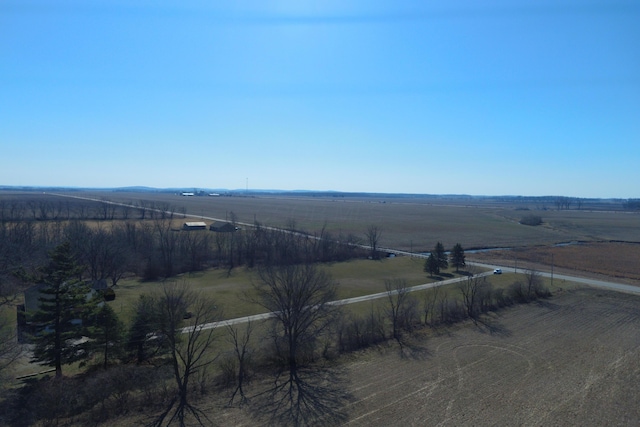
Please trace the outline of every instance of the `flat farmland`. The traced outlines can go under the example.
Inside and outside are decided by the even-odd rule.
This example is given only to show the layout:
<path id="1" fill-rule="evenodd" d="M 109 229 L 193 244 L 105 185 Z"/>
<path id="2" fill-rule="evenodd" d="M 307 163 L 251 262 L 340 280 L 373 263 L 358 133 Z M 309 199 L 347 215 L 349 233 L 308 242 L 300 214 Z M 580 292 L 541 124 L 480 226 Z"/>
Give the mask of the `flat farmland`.
<path id="1" fill-rule="evenodd" d="M 297 229 L 316 234 L 324 227 L 335 236 L 341 233 L 363 238 L 368 225 L 376 225 L 382 229 L 381 246 L 410 251 L 429 251 L 439 240 L 449 247 L 458 242 L 468 249 L 548 245 L 572 241 L 598 241 L 619 240 L 640 242 L 640 215 L 613 211 L 577 211 L 523 210 L 521 203 L 493 205 L 459 200 L 455 203 L 437 203 L 433 200 L 420 198 L 396 199 L 306 197 L 302 198 L 284 197 L 187 197 L 166 193 L 125 193 L 115 192 L 93 193 L 77 192 L 69 195 L 110 200 L 128 204 L 153 203 L 193 215 L 225 220 L 233 212 L 241 223 L 252 224 L 257 221 L 266 226 L 287 227 L 294 222 Z M 519 224 L 519 219 L 528 214 L 540 215 L 545 223 L 541 226 L 533 227 Z"/>
<path id="2" fill-rule="evenodd" d="M 640 407 L 637 403 L 640 380 L 640 298 L 592 290 L 581 290 L 564 294 L 540 305 L 519 306 L 506 312 L 494 321 L 501 325 L 501 333 L 492 335 L 480 328 L 469 325 L 426 341 L 424 359 L 401 358 L 398 351 L 386 351 L 353 363 L 349 368 L 355 401 L 350 407 L 350 425 L 638 425 L 640 421 Z"/>

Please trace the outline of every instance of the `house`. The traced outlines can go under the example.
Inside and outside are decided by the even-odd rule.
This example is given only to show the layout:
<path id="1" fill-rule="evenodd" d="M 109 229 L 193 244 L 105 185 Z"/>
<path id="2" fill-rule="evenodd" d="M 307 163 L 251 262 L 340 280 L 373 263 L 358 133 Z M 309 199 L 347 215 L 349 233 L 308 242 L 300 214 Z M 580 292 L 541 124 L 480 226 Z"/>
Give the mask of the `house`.
<path id="1" fill-rule="evenodd" d="M 40 303 L 39 299 L 46 296 L 40 293 L 40 290 L 48 286 L 48 285 L 42 283 L 31 286 L 24 291 L 24 312 L 33 312 L 37 311 L 40 307 Z"/>
<path id="2" fill-rule="evenodd" d="M 24 311 L 27 313 L 32 313 L 38 311 L 41 306 L 41 298 L 48 299 L 53 299 L 53 296 L 40 292 L 49 286 L 47 283 L 41 283 L 32 286 L 24 290 Z M 108 289 L 107 283 L 105 279 L 92 282 L 86 282 L 88 289 L 86 296 L 87 301 L 94 297 L 97 294 L 102 293 Z"/>
<path id="3" fill-rule="evenodd" d="M 207 226 L 205 222 L 185 222 L 183 225 L 182 229 L 185 230 L 206 230 Z"/>
<path id="4" fill-rule="evenodd" d="M 29 336 L 37 333 L 39 327 L 45 327 L 46 330 L 50 330 L 51 326 L 34 324 L 29 320 L 30 316 L 40 310 L 42 305 L 42 299 L 51 300 L 55 297 L 51 295 L 40 292 L 50 286 L 45 283 L 39 283 L 24 290 L 24 303 L 17 306 L 18 339 L 20 343 L 30 342 Z M 115 299 L 115 292 L 111 289 L 107 289 L 106 280 L 99 280 L 91 283 L 86 282 L 87 288 L 87 293 L 85 297 L 87 301 L 95 297 L 97 293 L 102 293 L 108 291 L 112 291 L 109 300 Z M 70 321 L 75 324 L 82 324 L 82 319 L 78 318 Z M 100 305 L 105 303 L 103 301 L 97 304 Z"/>
<path id="5" fill-rule="evenodd" d="M 234 232 L 238 230 L 239 228 L 230 223 L 226 222 L 215 222 L 211 224 L 209 228 L 211 231 L 227 233 L 230 232 Z"/>

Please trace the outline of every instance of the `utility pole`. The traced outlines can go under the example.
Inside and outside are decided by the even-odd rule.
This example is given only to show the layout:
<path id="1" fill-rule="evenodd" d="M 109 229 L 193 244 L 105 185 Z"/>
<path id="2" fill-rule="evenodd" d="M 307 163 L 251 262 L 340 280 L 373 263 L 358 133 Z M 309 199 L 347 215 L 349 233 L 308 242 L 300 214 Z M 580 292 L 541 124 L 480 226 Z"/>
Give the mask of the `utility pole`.
<path id="1" fill-rule="evenodd" d="M 552 260 L 551 271 L 551 287 L 553 290 L 553 282 L 554 264 L 554 255 L 552 252 L 551 256 Z"/>

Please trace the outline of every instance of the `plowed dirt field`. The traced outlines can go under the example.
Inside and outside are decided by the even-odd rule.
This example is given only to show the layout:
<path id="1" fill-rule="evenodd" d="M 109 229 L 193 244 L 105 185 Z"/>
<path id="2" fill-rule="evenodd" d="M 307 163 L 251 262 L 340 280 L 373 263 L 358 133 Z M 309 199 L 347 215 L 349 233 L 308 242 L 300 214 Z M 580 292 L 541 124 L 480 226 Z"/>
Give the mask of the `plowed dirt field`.
<path id="1" fill-rule="evenodd" d="M 383 425 L 418 425 L 449 426 L 472 425 L 640 425 L 640 298 L 592 290 L 582 290 L 560 296 L 542 304 L 515 307 L 493 320 L 494 334 L 481 327 L 471 326 L 457 329 L 446 335 L 427 339 L 423 356 L 416 359 L 400 357 L 400 351 L 388 351 L 354 364 L 350 367 L 355 402 L 350 409 L 349 425 L 360 426 Z"/>

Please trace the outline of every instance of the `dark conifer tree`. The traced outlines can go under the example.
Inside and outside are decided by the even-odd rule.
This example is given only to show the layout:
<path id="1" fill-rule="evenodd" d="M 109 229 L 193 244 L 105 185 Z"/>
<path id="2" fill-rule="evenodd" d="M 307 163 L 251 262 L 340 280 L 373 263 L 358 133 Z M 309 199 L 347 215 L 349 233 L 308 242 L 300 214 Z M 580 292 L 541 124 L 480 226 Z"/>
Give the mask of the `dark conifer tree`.
<path id="1" fill-rule="evenodd" d="M 437 242 L 437 243 L 434 249 L 433 254 L 435 257 L 438 263 L 439 270 L 445 269 L 448 268 L 448 258 L 443 245 L 441 242 Z"/>
<path id="2" fill-rule="evenodd" d="M 456 272 L 458 272 L 460 268 L 466 266 L 464 249 L 459 242 L 453 248 L 450 254 L 450 259 L 452 266 L 456 267 Z"/>
<path id="3" fill-rule="evenodd" d="M 66 242 L 58 246 L 51 252 L 49 264 L 44 268 L 43 286 L 40 290 L 39 310 L 31 316 L 31 321 L 37 325 L 35 334 L 33 338 L 35 344 L 33 361 L 55 367 L 57 377 L 62 375 L 62 365 L 72 363 L 87 357 L 88 353 L 84 347 L 82 338 L 85 334 L 86 322 L 82 320 L 90 311 L 89 287 L 84 285 L 80 280 L 82 269 L 75 261 L 70 244 Z"/>

